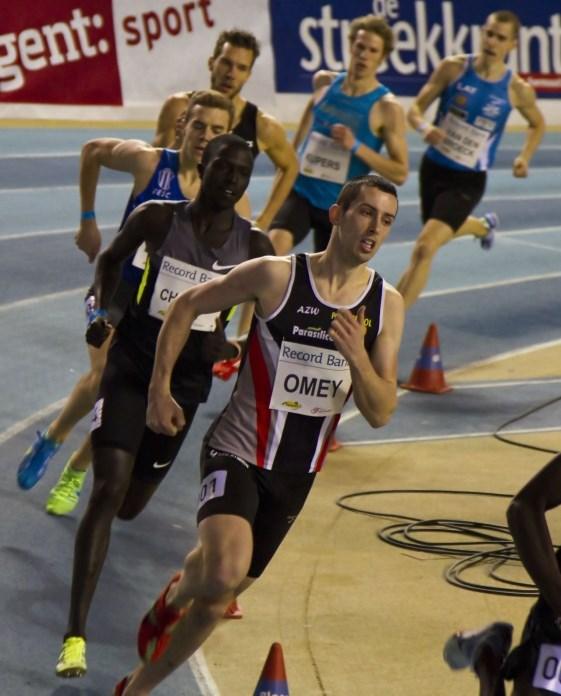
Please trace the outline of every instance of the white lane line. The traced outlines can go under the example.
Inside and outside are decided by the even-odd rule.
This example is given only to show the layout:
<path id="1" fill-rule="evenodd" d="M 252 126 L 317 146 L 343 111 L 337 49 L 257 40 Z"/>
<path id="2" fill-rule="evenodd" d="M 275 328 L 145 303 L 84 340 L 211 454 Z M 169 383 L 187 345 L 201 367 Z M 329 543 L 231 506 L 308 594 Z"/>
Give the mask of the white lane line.
<path id="1" fill-rule="evenodd" d="M 78 149 L 77 151 L 58 152 L 17 153 L 0 155 L 0 160 L 9 159 L 25 159 L 48 158 L 73 157 L 77 157 L 81 154 Z M 552 151 L 553 152 L 561 150 L 561 145 L 545 145 L 541 144 L 538 152 Z M 520 152 L 520 147 L 512 145 L 503 145 L 499 148 L 501 152 Z M 413 146 L 408 148 L 408 151 L 412 153 L 424 153 L 426 148 Z M 532 165 L 532 172 L 537 168 Z M 511 168 L 504 168 L 509 170 Z"/>
<path id="2" fill-rule="evenodd" d="M 530 194 L 526 195 L 522 194 L 498 194 L 485 196 L 484 202 L 520 201 L 559 200 L 559 193 L 553 191 L 552 193 Z M 78 184 L 68 184 L 70 185 L 46 186 L 36 186 L 24 188 L 0 188 L 0 195 L 5 194 L 34 194 L 44 191 L 49 193 L 61 191 L 78 191 Z M 130 188 L 133 183 L 102 183 L 98 185 L 97 190 L 112 189 Z M 419 204 L 419 198 L 415 197 L 408 199 L 400 199 L 399 204 L 400 208 L 418 206 Z M 251 178 L 251 182 L 260 181 L 272 181 L 272 176 L 256 175 Z"/>
<path id="3" fill-rule="evenodd" d="M 517 380 L 507 381 L 496 381 L 492 380 L 487 382 L 480 382 L 458 383 L 453 384 L 454 390 L 493 389 L 538 385 L 542 385 L 557 384 L 561 383 L 561 378 L 548 378 L 544 379 Z"/>
<path id="4" fill-rule="evenodd" d="M 30 416 L 12 425 L 0 434 L 0 446 L 4 444 L 9 440 L 44 419 L 61 410 L 67 400 L 67 396 L 41 409 Z M 202 696 L 220 696 L 220 692 L 211 674 L 202 650 L 198 650 L 189 660 L 189 664 L 196 682 L 200 689 Z"/>
<path id="5" fill-rule="evenodd" d="M 541 350 L 561 345 L 561 339 L 554 340 L 532 345 L 498 354 L 489 358 L 469 363 L 464 366 L 456 368 L 448 372 L 449 381 L 456 375 L 461 375 L 470 370 L 492 365 L 498 362 L 525 355 Z M 339 423 L 344 423 L 360 415 L 360 411 L 355 407 L 342 414 Z M 411 394 L 409 390 L 398 388 L 397 393 L 398 398 L 406 394 Z M 465 388 L 465 383 L 460 384 L 453 384 L 453 388 Z M 536 380 L 526 380 L 520 384 L 529 384 L 536 383 Z M 487 383 L 491 386 L 500 386 L 501 381 Z M 556 382 L 555 377 L 550 380 L 544 380 L 545 383 Z"/>
<path id="6" fill-rule="evenodd" d="M 482 431 L 477 433 L 460 433 L 444 435 L 436 435 L 417 437 L 391 438 L 383 440 L 341 441 L 344 446 L 352 445 L 357 446 L 392 444 L 420 442 L 442 441 L 460 439 L 492 437 L 496 431 L 492 431 L 486 432 Z M 510 435 L 556 432 L 561 431 L 561 426 L 540 428 L 501 430 L 501 434 L 512 436 Z"/>
<path id="7" fill-rule="evenodd" d="M 220 696 L 219 690 L 212 676 L 202 650 L 200 649 L 194 653 L 188 661 L 190 667 L 196 682 L 200 689 L 202 696 Z"/>
<path id="8" fill-rule="evenodd" d="M 535 194 L 502 194 L 486 195 L 483 200 L 483 203 L 486 204 L 490 202 L 516 201 L 559 200 L 559 192 L 547 193 Z M 400 198 L 399 203 L 399 208 L 408 207 L 416 205 L 420 205 L 418 199 L 407 199 L 403 201 Z"/>
<path id="9" fill-rule="evenodd" d="M 424 292 L 420 295 L 420 299 L 432 297 L 452 295 L 475 290 L 490 289 L 503 286 L 508 286 L 532 282 L 545 281 L 561 277 L 561 272 L 556 273 L 552 273 L 528 276 L 500 281 L 472 285 Z M 0 313 L 35 305 L 42 302 L 61 299 L 87 290 L 87 286 L 77 287 L 66 290 L 19 300 L 10 303 L 0 304 Z"/>
<path id="10" fill-rule="evenodd" d="M 45 237 L 70 234 L 77 232 L 78 226 L 68 228 L 61 228 L 49 230 L 41 230 L 10 234 L 8 235 L 0 236 L 0 241 L 17 240 L 38 237 Z M 101 232 L 106 231 L 115 230 L 118 225 L 106 225 L 98 227 Z"/>
<path id="11" fill-rule="evenodd" d="M 504 238 L 542 234 L 561 233 L 561 225 L 543 226 L 528 228 L 521 228 L 501 230 L 497 233 L 497 237 Z M 75 226 L 71 228 L 56 228 L 49 230 L 44 230 L 30 231 L 5 235 L 0 235 L 0 241 L 24 239 L 34 237 L 51 236 L 75 233 L 77 229 Z M 385 246 L 400 247 L 413 246 L 414 240 L 395 242 L 389 240 L 385 242 Z M 463 236 L 454 241 L 455 244 L 460 243 L 473 243 L 474 238 L 470 236 Z M 100 231 L 111 231 L 116 229 L 117 225 L 104 225 L 99 227 Z"/>
<path id="12" fill-rule="evenodd" d="M 511 229 L 497 232 L 498 236 L 512 237 L 530 234 L 543 234 L 561 232 L 561 226 L 557 225 L 552 226 L 546 226 L 531 228 L 523 228 Z M 469 240 L 469 237 L 461 237 L 460 240 Z"/>
<path id="13" fill-rule="evenodd" d="M 504 238 L 510 239 L 512 237 L 554 233 L 561 233 L 561 226 L 557 225 L 553 226 L 543 226 L 532 228 L 524 228 L 501 230 L 495 234 L 501 239 Z M 395 242 L 390 239 L 384 242 L 384 248 L 391 247 L 409 247 L 413 246 L 416 240 L 411 240 Z M 465 243 L 474 243 L 475 237 L 471 236 L 463 236 L 457 239 L 453 240 L 454 244 Z"/>
<path id="14" fill-rule="evenodd" d="M 48 192 L 71 191 L 78 192 L 78 183 L 73 184 L 53 186 L 38 186 L 15 188 L 0 188 L 0 194 L 28 194 L 35 194 L 42 191 Z M 132 182 L 128 182 L 126 183 L 102 183 L 98 185 L 97 190 L 109 189 L 132 188 Z"/>
<path id="15" fill-rule="evenodd" d="M 15 301 L 10 303 L 0 304 L 0 313 L 14 310 L 18 310 L 48 301 L 63 299 L 79 293 L 85 294 L 88 286 L 84 286 L 39 296 L 33 297 Z"/>
<path id="16" fill-rule="evenodd" d="M 488 283 L 483 283 L 439 290 L 429 291 L 424 292 L 420 295 L 420 299 L 447 295 L 446 296 L 470 291 L 481 290 L 514 285 L 525 283 L 550 280 L 561 277 L 561 272 L 551 273 L 527 276 L 513 279 L 498 280 Z"/>
<path id="17" fill-rule="evenodd" d="M 2 432 L 0 434 L 0 445 L 2 445 L 9 440 L 41 420 L 62 409 L 66 401 L 66 397 L 48 405 L 42 409 L 34 413 L 30 416 L 14 424 Z"/>
<path id="18" fill-rule="evenodd" d="M 34 185 L 29 187 L 11 188 L 0 188 L 0 194 L 31 194 L 35 195 L 39 192 L 78 191 L 78 183 L 74 184 L 51 186 L 40 186 Z M 127 183 L 103 183 L 98 185 L 97 191 L 107 189 L 132 188 L 132 181 Z M 251 177 L 251 182 L 260 181 L 272 181 L 273 175 L 256 175 Z M 536 195 L 533 199 L 538 200 L 541 195 Z"/>
<path id="19" fill-rule="evenodd" d="M 449 376 L 453 376 L 464 373 L 465 371 L 491 365 L 497 362 L 532 353 L 540 350 L 547 349 L 561 345 L 561 339 L 550 340 L 539 344 L 534 344 L 524 347 L 501 353 L 491 357 L 469 363 L 467 365 L 453 369 L 449 372 Z"/>
<path id="20" fill-rule="evenodd" d="M 25 153 L 17 153 L 0 155 L 0 160 L 21 159 L 30 159 L 55 158 L 57 159 L 62 158 L 79 157 L 81 153 L 79 151 L 71 152 L 51 152 Z"/>
<path id="21" fill-rule="evenodd" d="M 506 242 L 512 245 L 516 245 L 554 252 L 561 253 L 561 247 L 556 247 L 545 244 L 543 244 L 522 239 L 507 238 Z"/>

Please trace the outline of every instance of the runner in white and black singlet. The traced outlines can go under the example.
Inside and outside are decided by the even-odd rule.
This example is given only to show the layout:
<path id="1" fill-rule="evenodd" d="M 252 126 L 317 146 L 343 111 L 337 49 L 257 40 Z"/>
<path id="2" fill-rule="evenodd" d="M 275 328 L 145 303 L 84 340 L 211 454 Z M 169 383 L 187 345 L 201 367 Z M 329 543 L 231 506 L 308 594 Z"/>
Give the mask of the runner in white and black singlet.
<path id="1" fill-rule="evenodd" d="M 267 229 L 277 211 L 284 201 L 292 186 L 298 171 L 298 164 L 295 150 L 288 141 L 282 124 L 275 118 L 244 98 L 241 93 L 246 82 L 250 79 L 254 63 L 260 54 L 260 43 L 254 35 L 246 30 L 234 28 L 220 32 L 208 61 L 210 76 L 210 87 L 228 97 L 234 104 L 235 113 L 232 132 L 250 142 L 254 158 L 262 152 L 268 157 L 275 168 L 275 176 L 267 199 L 263 208 L 255 219 L 256 226 L 263 230 Z M 178 119 L 188 106 L 192 92 L 184 91 L 170 95 L 164 103 L 158 117 L 157 130 L 154 144 L 163 147 L 173 147 L 176 139 Z M 251 212 L 248 206 L 241 214 L 249 217 Z"/>
<path id="2" fill-rule="evenodd" d="M 561 549 L 552 545 L 552 534 L 545 514 L 561 505 L 561 454 L 558 454 L 517 493 L 507 509 L 508 524 L 522 564 L 539 590 L 539 599 L 531 608 L 523 629 L 519 645 L 509 652 L 513 629 L 512 625 L 503 621 L 493 623 L 480 630 L 458 632 L 448 639 L 444 648 L 444 659 L 452 669 L 471 668 L 479 679 L 479 696 L 505 696 L 505 680 L 514 682 L 512 696 L 561 696 Z"/>
<path id="3" fill-rule="evenodd" d="M 325 454 L 329 436 L 352 389 L 356 406 L 373 428 L 387 424 L 397 404 L 397 358 L 403 327 L 403 298 L 367 265 L 390 231 L 398 209 L 395 185 L 379 176 L 371 175 L 348 181 L 329 213 L 333 229 L 326 251 L 312 255 L 261 259 L 242 264 L 227 276 L 187 292 L 175 301 L 166 317 L 159 337 L 148 408 L 149 427 L 170 436 L 184 428 L 184 412 L 170 395 L 170 375 L 197 316 L 226 308 L 226 297 L 237 302 L 255 301 L 256 309 L 246 351 L 232 398 L 204 441 L 198 516 L 199 545 L 186 558 L 184 568 L 173 580 L 141 623 L 137 646 L 145 663 L 119 685 L 118 693 L 147 694 L 206 640 L 229 602 L 261 575 L 302 508 Z"/>
<path id="4" fill-rule="evenodd" d="M 185 290 L 227 273 L 240 262 L 274 252 L 268 237 L 234 212 L 234 206 L 247 188 L 254 161 L 248 143 L 232 133 L 214 138 L 207 146 L 200 165 L 201 179 L 200 189 L 193 202 L 148 202 L 133 212 L 120 233 L 98 259 L 93 287 L 95 303 L 86 335 L 88 343 L 97 346 L 104 342 L 111 330 L 107 310 L 120 277 L 121 265 L 142 243 L 146 243 L 148 255 L 143 276 L 136 293 L 115 331 L 94 410 L 91 432 L 93 455 L 94 484 L 87 508 L 77 532 L 68 627 L 57 667 L 57 676 L 78 677 L 86 673 L 85 628 L 88 612 L 107 551 L 112 522 L 115 517 L 131 520 L 142 511 L 174 462 L 200 403 L 206 401 L 211 385 L 213 360 L 237 355 L 239 348 L 225 341 L 218 311 L 197 317 L 189 340 L 177 362 L 173 377 L 172 392 L 181 406 L 184 419 L 183 426 L 171 436 L 155 433 L 146 426 L 146 404 L 158 333 L 168 307 L 174 298 Z"/>

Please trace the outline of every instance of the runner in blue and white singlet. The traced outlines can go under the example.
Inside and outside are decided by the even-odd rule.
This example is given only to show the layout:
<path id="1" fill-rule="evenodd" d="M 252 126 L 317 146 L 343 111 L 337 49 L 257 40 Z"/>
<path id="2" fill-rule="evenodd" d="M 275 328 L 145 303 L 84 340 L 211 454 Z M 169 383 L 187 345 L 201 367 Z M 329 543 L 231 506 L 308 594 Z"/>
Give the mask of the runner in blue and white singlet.
<path id="1" fill-rule="evenodd" d="M 494 162 L 497 148 L 511 110 L 509 88 L 513 72 L 507 68 L 499 79 L 491 81 L 483 78 L 476 71 L 474 65 L 475 55 L 466 56 L 466 69 L 453 83 L 446 87 L 440 99 L 434 124 L 447 134 L 439 144 L 429 146 L 425 154 L 429 159 L 442 166 L 465 171 L 484 171 L 490 169 Z"/>
<path id="2" fill-rule="evenodd" d="M 371 15 L 353 19 L 349 33 L 350 62 L 347 70 L 339 73 L 321 70 L 313 77 L 314 95 L 303 114 L 295 139 L 295 145 L 299 146 L 299 174 L 291 191 L 269 227 L 269 233 L 278 255 L 286 254 L 306 237 L 311 228 L 314 232 L 314 247 L 317 252 L 326 248 L 331 228 L 327 210 L 335 201 L 344 183 L 351 178 L 375 171 L 400 186 L 408 175 L 408 161 L 403 109 L 388 89 L 378 81 L 376 73 L 393 49 L 394 41 L 392 31 L 383 18 Z M 385 145 L 386 153 L 380 154 Z"/>
<path id="3" fill-rule="evenodd" d="M 423 227 L 416 241 L 409 264 L 397 286 L 408 309 L 414 304 L 428 282 L 433 260 L 440 248 L 456 237 L 471 235 L 478 239 L 482 248 L 487 251 L 493 247 L 499 216 L 494 211 L 477 218 L 472 214 L 484 196 L 488 172 L 494 164 L 498 146 L 512 108 L 517 109 L 528 125 L 526 139 L 512 166 L 513 175 L 519 178 L 528 176 L 529 163 L 543 136 L 545 125 L 532 87 L 506 65 L 507 55 L 516 47 L 520 25 L 518 17 L 510 11 L 504 10 L 491 13 L 483 26 L 480 52 L 472 55 L 454 55 L 444 59 L 421 89 L 408 112 L 409 124 L 420 133 L 428 147 L 422 159 L 419 172 L 419 189 Z M 423 114 L 435 100 L 439 100 L 436 116 L 432 124 L 425 120 Z"/>
<path id="4" fill-rule="evenodd" d="M 309 132 L 299 150 L 300 172 L 294 185 L 294 191 L 308 200 L 311 205 L 326 210 L 337 198 L 344 183 L 350 178 L 367 174 L 370 169 L 369 165 L 351 151 L 347 149 L 331 136 L 331 130 L 334 125 L 341 124 L 349 128 L 360 142 L 376 152 L 380 151 L 384 143 L 382 137 L 372 131 L 370 123 L 371 110 L 378 101 L 390 93 L 389 89 L 380 83 L 365 94 L 357 96 L 347 94 L 342 90 L 348 79 L 348 73 L 344 72 L 337 75 L 318 102 L 313 105 L 313 121 Z"/>

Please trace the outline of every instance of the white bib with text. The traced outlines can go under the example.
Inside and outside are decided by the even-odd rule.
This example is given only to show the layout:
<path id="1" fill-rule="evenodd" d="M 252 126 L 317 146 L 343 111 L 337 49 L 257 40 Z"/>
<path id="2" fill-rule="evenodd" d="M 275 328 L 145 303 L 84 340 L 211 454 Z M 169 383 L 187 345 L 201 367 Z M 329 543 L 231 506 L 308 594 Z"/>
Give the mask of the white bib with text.
<path id="1" fill-rule="evenodd" d="M 163 256 L 150 303 L 149 315 L 162 321 L 169 306 L 174 299 L 183 292 L 195 286 L 221 276 L 221 275 L 169 257 Z M 201 315 L 196 318 L 192 325 L 192 330 L 211 332 L 216 329 L 216 320 L 221 312 Z"/>
<path id="2" fill-rule="evenodd" d="M 301 161 L 300 172 L 307 176 L 343 185 L 347 179 L 351 155 L 350 151 L 345 149 L 341 144 L 331 138 L 312 131 L 308 139 Z"/>
<path id="3" fill-rule="evenodd" d="M 351 387 L 351 373 L 347 362 L 337 350 L 320 347 L 314 347 L 292 342 L 282 341 L 269 408 L 277 410 L 292 412 L 304 415 L 321 417 L 334 415 L 341 412 Z"/>
<path id="4" fill-rule="evenodd" d="M 532 685 L 537 688 L 561 695 L 561 645 L 543 643 L 540 646 L 539 656 L 534 675 Z"/>
<path id="5" fill-rule="evenodd" d="M 434 146 L 439 152 L 459 164 L 470 168 L 474 168 L 484 147 L 488 140 L 489 135 L 488 131 L 474 126 L 467 123 L 453 114 L 447 113 L 440 126 L 446 133 L 445 139 L 440 143 Z"/>

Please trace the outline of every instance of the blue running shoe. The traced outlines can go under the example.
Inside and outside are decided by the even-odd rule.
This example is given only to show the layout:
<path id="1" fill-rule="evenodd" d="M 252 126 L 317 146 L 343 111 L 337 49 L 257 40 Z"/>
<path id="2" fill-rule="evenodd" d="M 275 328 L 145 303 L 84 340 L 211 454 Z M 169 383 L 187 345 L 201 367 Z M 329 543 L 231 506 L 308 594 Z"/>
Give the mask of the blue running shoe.
<path id="1" fill-rule="evenodd" d="M 49 460 L 53 457 L 62 444 L 51 439 L 44 433 L 37 431 L 37 441 L 26 451 L 25 455 L 18 468 L 17 478 L 20 488 L 27 490 L 32 488 L 42 477 L 46 471 Z"/>
<path id="2" fill-rule="evenodd" d="M 481 248 L 485 250 L 490 250 L 494 244 L 495 238 L 495 231 L 499 225 L 499 216 L 494 212 L 487 213 L 480 219 L 487 229 L 487 233 L 482 237 L 479 238 Z"/>

